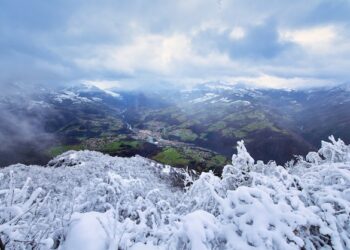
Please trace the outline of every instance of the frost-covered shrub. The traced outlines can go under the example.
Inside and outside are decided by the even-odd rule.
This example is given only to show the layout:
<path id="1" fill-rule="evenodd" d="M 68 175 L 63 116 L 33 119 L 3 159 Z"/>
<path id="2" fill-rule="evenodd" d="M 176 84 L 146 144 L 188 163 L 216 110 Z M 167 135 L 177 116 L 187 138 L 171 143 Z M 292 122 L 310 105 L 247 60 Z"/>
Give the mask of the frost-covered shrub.
<path id="1" fill-rule="evenodd" d="M 54 241 L 50 235 L 51 231 L 49 225 L 55 219 L 55 215 L 50 213 L 53 211 L 49 208 L 50 198 L 50 194 L 43 191 L 42 188 L 33 188 L 31 185 L 31 179 L 27 178 L 25 182 L 21 187 L 17 187 L 14 180 L 13 172 L 11 171 L 8 175 L 0 174 L 0 181 L 6 182 L 8 180 L 8 189 L 0 189 L 0 238 L 2 247 L 12 249 L 21 249 L 25 246 L 31 246 L 32 249 L 43 247 L 50 247 L 54 245 Z"/>
<path id="2" fill-rule="evenodd" d="M 322 145 L 321 148 L 318 153 L 323 157 L 325 158 L 327 162 L 333 163 L 340 162 L 349 161 L 350 159 L 350 151 L 349 146 L 345 145 L 345 143 L 340 139 L 337 140 L 332 136 L 329 137 L 330 142 L 328 142 L 322 141 Z"/>
<path id="3" fill-rule="evenodd" d="M 8 249 L 48 249 L 51 245 L 62 250 L 77 249 L 175 249 L 307 249 L 350 249 L 350 147 L 340 140 L 330 137 L 330 142 L 322 142 L 322 148 L 317 152 L 311 152 L 304 158 L 299 156 L 296 162 L 289 162 L 284 168 L 271 161 L 266 164 L 261 161 L 255 162 L 246 149 L 243 142 L 239 142 L 237 154 L 232 157 L 232 164 L 225 166 L 221 177 L 216 176 L 211 172 L 196 176 L 192 173 L 161 165 L 141 157 L 127 158 L 112 157 L 90 151 L 76 152 L 72 151 L 59 156 L 49 163 L 49 167 L 16 165 L 0 170 L 0 237 Z"/>

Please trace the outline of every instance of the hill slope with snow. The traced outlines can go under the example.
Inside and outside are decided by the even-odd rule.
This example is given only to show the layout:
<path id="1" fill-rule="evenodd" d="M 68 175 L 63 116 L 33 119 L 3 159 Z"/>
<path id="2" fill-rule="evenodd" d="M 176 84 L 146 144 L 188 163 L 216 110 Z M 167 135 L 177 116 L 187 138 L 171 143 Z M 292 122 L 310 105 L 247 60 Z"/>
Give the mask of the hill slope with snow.
<path id="1" fill-rule="evenodd" d="M 255 162 L 246 149 L 242 141 L 238 143 L 238 153 L 232 157 L 232 164 L 225 166 L 221 178 L 210 173 L 203 173 L 199 176 L 180 170 L 158 164 L 142 157 L 124 158 L 113 157 L 90 151 L 70 151 L 53 159 L 46 167 L 18 165 L 13 165 L 0 170 L 0 234 L 1 244 L 7 249 L 59 249 L 63 250 L 84 249 L 104 250 L 117 249 L 316 249 L 350 249 L 350 239 L 349 217 L 350 209 L 350 147 L 342 142 L 331 137 L 331 142 L 323 142 L 320 151 L 309 153 L 305 159 L 300 158 L 297 162 L 290 162 L 286 167 L 278 166 L 273 162 L 266 164 L 260 161 Z"/>

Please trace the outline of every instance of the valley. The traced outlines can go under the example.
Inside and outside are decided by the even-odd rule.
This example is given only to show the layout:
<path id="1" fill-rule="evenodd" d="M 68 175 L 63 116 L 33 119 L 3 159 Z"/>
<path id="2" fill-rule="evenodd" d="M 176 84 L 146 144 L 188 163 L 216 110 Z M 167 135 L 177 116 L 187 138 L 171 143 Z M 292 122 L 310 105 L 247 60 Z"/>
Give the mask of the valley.
<path id="1" fill-rule="evenodd" d="M 229 162 L 237 141 L 244 140 L 253 157 L 266 162 L 270 159 L 275 159 L 278 164 L 284 164 L 296 155 L 303 155 L 319 147 L 319 141 L 325 139 L 330 135 L 343 138 L 346 142 L 350 141 L 350 136 L 346 128 L 350 125 L 350 92 L 344 90 L 344 85 L 329 89 L 291 90 L 257 89 L 243 85 L 215 84 L 201 84 L 189 90 L 172 90 L 153 92 L 110 90 L 106 91 L 93 86 L 81 85 L 51 92 L 45 91 L 36 94 L 29 100 L 14 103 L 15 98 L 0 101 L 3 107 L 10 103 L 12 109 L 22 116 L 29 117 L 40 114 L 36 119 L 42 128 L 41 133 L 49 136 L 35 152 L 29 151 L 31 140 L 25 143 L 18 141 L 17 146 L 25 145 L 22 160 L 26 164 L 44 164 L 51 158 L 69 150 L 95 150 L 114 156 L 128 157 L 138 155 L 177 167 L 194 169 L 200 172 L 211 170 L 220 173 L 222 167 Z M 15 163 L 10 158 L 0 165 Z M 332 103 L 335 98 L 340 101 Z M 7 151 L 0 154 L 8 155 Z"/>

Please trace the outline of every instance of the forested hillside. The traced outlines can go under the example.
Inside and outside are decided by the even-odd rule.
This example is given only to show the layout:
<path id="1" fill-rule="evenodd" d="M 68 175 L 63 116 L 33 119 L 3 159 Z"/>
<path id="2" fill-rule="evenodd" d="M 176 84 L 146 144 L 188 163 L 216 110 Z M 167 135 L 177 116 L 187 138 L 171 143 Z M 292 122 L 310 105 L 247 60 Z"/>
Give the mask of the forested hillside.
<path id="1" fill-rule="evenodd" d="M 17 89 L 16 95 L 0 96 L 0 108 L 3 119 L 0 125 L 0 138 L 3 142 L 0 146 L 0 167 L 18 163 L 44 165 L 52 158 L 69 150 L 86 150 L 97 151 L 114 156 L 128 157 L 138 155 L 177 167 L 189 168 L 199 171 L 215 170 L 220 173 L 223 165 L 229 162 L 237 141 L 244 140 L 250 153 L 255 159 L 266 161 L 273 159 L 279 164 L 283 164 L 295 155 L 305 155 L 319 147 L 319 142 L 326 139 L 331 133 L 349 143 L 350 139 L 347 129 L 350 125 L 350 92 L 347 84 L 329 88 L 313 88 L 302 90 L 255 88 L 245 85 L 222 83 L 206 83 L 183 90 L 175 89 L 157 90 L 105 90 L 89 85 L 80 84 L 66 88 L 59 88 L 55 90 L 38 90 L 30 96 L 20 96 L 21 89 Z"/>

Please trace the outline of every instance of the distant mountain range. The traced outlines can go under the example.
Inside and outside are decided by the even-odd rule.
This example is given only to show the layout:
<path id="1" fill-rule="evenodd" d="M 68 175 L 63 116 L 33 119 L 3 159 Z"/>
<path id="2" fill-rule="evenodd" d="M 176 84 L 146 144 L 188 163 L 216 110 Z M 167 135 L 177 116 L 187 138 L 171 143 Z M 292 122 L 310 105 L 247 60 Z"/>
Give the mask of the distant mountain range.
<path id="1" fill-rule="evenodd" d="M 241 85 L 233 85 L 221 83 L 205 83 L 189 89 L 179 90 L 174 89 L 144 92 L 138 91 L 103 90 L 93 86 L 83 85 L 56 90 L 40 89 L 30 96 L 18 94 L 0 97 L 0 109 L 3 117 L 12 117 L 4 119 L 0 125 L 0 135 L 3 143 L 0 149 L 0 166 L 18 162 L 43 164 L 53 156 L 70 149 L 87 149 L 99 151 L 113 155 L 130 156 L 137 154 L 179 167 L 189 166 L 198 170 L 215 169 L 226 162 L 235 150 L 237 140 L 244 140 L 248 149 L 254 158 L 264 160 L 275 159 L 280 165 L 291 159 L 295 155 L 303 155 L 319 147 L 319 141 L 326 139 L 330 135 L 342 138 L 346 143 L 350 143 L 350 85 L 344 84 L 329 88 L 318 88 L 303 90 L 262 89 Z"/>

